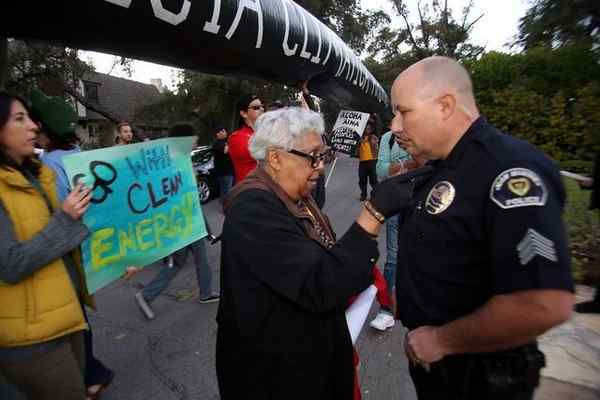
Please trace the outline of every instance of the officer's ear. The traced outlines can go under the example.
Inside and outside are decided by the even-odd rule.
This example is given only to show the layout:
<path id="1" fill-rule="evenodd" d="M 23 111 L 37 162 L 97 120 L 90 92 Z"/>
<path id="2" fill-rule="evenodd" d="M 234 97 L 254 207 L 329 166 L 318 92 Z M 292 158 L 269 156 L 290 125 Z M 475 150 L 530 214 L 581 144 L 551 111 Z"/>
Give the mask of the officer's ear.
<path id="1" fill-rule="evenodd" d="M 457 100 L 455 96 L 451 94 L 446 94 L 441 97 L 439 101 L 443 120 L 447 120 L 452 117 L 455 112 L 457 104 Z"/>

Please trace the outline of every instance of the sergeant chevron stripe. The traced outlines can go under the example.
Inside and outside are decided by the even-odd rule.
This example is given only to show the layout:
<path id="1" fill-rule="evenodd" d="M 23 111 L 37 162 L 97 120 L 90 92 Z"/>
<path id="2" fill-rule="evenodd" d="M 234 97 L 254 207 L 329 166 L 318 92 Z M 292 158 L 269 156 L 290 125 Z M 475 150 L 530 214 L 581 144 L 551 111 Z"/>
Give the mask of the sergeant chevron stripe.
<path id="1" fill-rule="evenodd" d="M 555 249 L 554 242 L 545 237 L 533 229 L 529 228 L 521 242 L 517 245 L 517 249 L 521 265 L 525 266 L 537 255 L 554 262 L 558 262 L 558 258 Z"/>

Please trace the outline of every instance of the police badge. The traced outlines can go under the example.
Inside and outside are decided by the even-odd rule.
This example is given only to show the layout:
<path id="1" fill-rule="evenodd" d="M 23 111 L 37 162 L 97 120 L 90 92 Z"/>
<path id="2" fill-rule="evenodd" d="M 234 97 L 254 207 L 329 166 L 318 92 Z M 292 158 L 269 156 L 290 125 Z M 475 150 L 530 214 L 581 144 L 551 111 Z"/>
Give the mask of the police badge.
<path id="1" fill-rule="evenodd" d="M 523 168 L 513 168 L 504 171 L 499 174 L 494 181 L 490 190 L 490 199 L 496 203 L 500 208 L 507 209 L 529 206 L 545 206 L 548 193 L 543 181 L 538 174 L 529 169 Z"/>
<path id="2" fill-rule="evenodd" d="M 440 214 L 446 210 L 452 203 L 455 197 L 456 193 L 454 186 L 450 182 L 446 181 L 441 181 L 443 182 L 436 183 L 429 193 L 427 197 L 425 207 L 428 213 L 434 215 Z"/>

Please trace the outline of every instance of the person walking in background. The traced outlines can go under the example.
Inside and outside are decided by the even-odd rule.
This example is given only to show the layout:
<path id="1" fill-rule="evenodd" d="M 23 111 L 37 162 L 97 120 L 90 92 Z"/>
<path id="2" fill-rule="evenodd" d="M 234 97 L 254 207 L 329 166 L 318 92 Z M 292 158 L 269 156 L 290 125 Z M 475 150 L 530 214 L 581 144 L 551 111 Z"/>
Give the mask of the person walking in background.
<path id="1" fill-rule="evenodd" d="M 249 141 L 254 132 L 254 124 L 257 118 L 265 112 L 265 107 L 259 97 L 253 94 L 241 96 L 237 104 L 237 109 L 240 116 L 238 129 L 231 134 L 228 139 L 229 155 L 233 164 L 235 176 L 234 184 L 241 182 L 248 174 L 256 168 L 257 163 L 250 154 L 248 147 Z"/>
<path id="2" fill-rule="evenodd" d="M 422 165 L 422 163 L 415 162 L 412 158 L 399 144 L 396 137 L 391 130 L 385 134 L 381 138 L 376 166 L 377 177 L 380 182 L 390 177 L 405 173 Z M 385 223 L 386 233 L 386 261 L 384 265 L 384 276 L 387 286 L 389 296 L 393 299 L 396 268 L 397 268 L 398 234 L 400 219 L 398 214 L 387 219 Z M 370 326 L 378 330 L 383 331 L 394 326 L 395 322 L 392 308 L 384 304 L 375 318 L 371 321 Z"/>
<path id="3" fill-rule="evenodd" d="M 216 139 L 213 145 L 214 156 L 215 172 L 219 186 L 219 190 L 221 205 L 222 205 L 226 194 L 229 192 L 233 184 L 233 165 L 229 153 L 229 146 L 227 142 L 227 131 L 222 127 L 218 127 L 216 130 Z"/>
<path id="4" fill-rule="evenodd" d="M 63 163 L 63 157 L 80 152 L 79 147 L 75 145 L 77 137 L 74 129 L 77 121 L 77 115 L 72 106 L 62 99 L 57 97 L 48 97 L 38 91 L 34 91 L 30 97 L 32 105 L 32 118 L 38 126 L 38 144 L 45 150 L 41 158 L 42 163 L 51 168 L 55 172 L 57 194 L 59 202 L 63 203 L 72 189 Z M 92 331 L 85 307 L 81 305 L 89 329 L 84 331 L 85 349 L 85 370 L 84 379 L 88 398 L 92 399 L 97 397 L 114 379 L 114 372 L 108 368 L 94 356 Z"/>
<path id="5" fill-rule="evenodd" d="M 595 160 L 593 176 L 591 181 L 579 181 L 579 186 L 583 189 L 592 191 L 590 202 L 589 210 L 600 210 L 600 153 L 598 153 Z M 595 286 L 595 294 L 593 300 L 577 304 L 575 307 L 575 311 L 582 313 L 600 313 L 600 271 L 596 271 L 591 274 L 590 273 L 592 282 Z"/>
<path id="6" fill-rule="evenodd" d="M 378 151 L 378 138 L 375 134 L 375 122 L 373 119 L 369 119 L 362 137 L 358 145 L 359 167 L 358 171 L 359 175 L 359 185 L 361 193 L 360 200 L 365 201 L 368 196 L 368 184 L 370 184 L 373 190 L 377 185 L 377 178 L 376 167 Z"/>
<path id="7" fill-rule="evenodd" d="M 203 238 L 177 251 L 171 255 L 173 262 L 172 264 L 162 265 L 159 272 L 150 283 L 145 286 L 142 290 L 135 295 L 135 300 L 145 317 L 150 320 L 155 318 L 155 314 L 150 305 L 170 283 L 184 266 L 189 253 L 191 252 L 196 270 L 197 282 L 199 290 L 199 303 L 211 303 L 219 300 L 219 295 L 212 291 L 212 269 L 209 263 L 206 245 L 207 238 Z M 190 124 L 181 123 L 172 127 L 169 133 L 169 137 L 196 137 L 194 129 Z"/>
<path id="8" fill-rule="evenodd" d="M 91 191 L 79 183 L 61 204 L 57 198 L 54 173 L 36 159 L 34 149 L 38 127 L 30 118 L 25 101 L 15 96 L 0 92 L 0 255 L 0 373 L 30 400 L 82 400 L 87 396 L 84 381 L 85 352 L 83 331 L 87 329 L 81 302 L 93 307 L 93 300 L 88 294 L 78 248 L 90 232 L 81 219 L 90 205 Z"/>

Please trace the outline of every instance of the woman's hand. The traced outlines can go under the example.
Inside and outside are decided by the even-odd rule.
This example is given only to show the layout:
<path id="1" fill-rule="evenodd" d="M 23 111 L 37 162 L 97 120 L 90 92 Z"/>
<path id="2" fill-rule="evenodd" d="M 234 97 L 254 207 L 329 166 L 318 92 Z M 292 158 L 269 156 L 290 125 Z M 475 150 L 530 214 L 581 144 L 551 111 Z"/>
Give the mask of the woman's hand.
<path id="1" fill-rule="evenodd" d="M 62 205 L 62 210 L 76 220 L 80 219 L 89 207 L 91 199 L 91 190 L 83 185 L 82 183 L 78 183 L 64 201 Z"/>
<path id="2" fill-rule="evenodd" d="M 433 167 L 426 166 L 388 179 L 378 184 L 374 190 L 370 201 L 374 208 L 386 218 L 388 218 L 398 213 L 403 209 L 412 205 L 412 199 L 414 190 L 427 180 L 433 172 Z"/>

